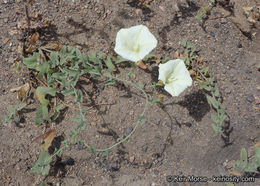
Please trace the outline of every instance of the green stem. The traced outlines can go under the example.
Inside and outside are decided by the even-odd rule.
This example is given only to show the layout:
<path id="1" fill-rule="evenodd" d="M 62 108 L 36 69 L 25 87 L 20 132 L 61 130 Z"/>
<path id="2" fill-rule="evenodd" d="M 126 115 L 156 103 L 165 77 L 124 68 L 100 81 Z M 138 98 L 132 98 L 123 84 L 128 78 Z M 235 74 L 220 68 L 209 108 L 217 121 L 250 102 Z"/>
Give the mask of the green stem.
<path id="1" fill-rule="evenodd" d="M 122 79 L 109 75 L 103 75 L 109 78 L 112 78 L 118 81 L 121 81 L 125 83 L 129 84 L 142 91 L 142 92 L 145 96 L 146 101 L 145 104 L 143 111 L 140 116 L 141 117 L 143 117 L 148 107 L 149 102 L 148 100 L 148 96 L 145 91 L 141 88 L 134 84 L 130 81 Z M 108 151 L 119 145 L 129 139 L 134 133 L 139 126 L 140 126 L 141 122 L 139 121 L 138 120 L 135 126 L 131 132 L 130 134 L 129 134 L 125 137 L 116 143 L 111 146 L 107 148 L 101 149 L 95 149 L 96 152 L 103 152 Z M 84 142 L 84 144 L 87 148 L 91 149 L 91 146 Z"/>

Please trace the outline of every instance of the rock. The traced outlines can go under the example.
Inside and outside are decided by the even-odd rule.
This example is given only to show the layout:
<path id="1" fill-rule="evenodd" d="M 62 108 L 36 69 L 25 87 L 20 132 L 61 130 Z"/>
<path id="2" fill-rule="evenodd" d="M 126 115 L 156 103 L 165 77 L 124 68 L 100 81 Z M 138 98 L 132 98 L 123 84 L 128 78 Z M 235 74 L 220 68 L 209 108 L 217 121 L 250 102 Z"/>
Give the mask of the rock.
<path id="1" fill-rule="evenodd" d="M 135 156 L 131 156 L 129 159 L 129 162 L 132 163 L 134 162 L 135 158 Z"/>
<path id="2" fill-rule="evenodd" d="M 243 47 L 241 43 L 239 42 L 237 45 L 238 48 L 242 48 Z"/>
<path id="3" fill-rule="evenodd" d="M 147 145 L 143 145 L 142 147 L 142 151 L 146 152 L 148 148 L 148 146 Z"/>
<path id="4" fill-rule="evenodd" d="M 156 169 L 154 169 L 154 174 L 157 175 L 159 174 L 159 171 Z"/>
<path id="5" fill-rule="evenodd" d="M 253 70 L 247 69 L 246 68 L 245 73 L 249 74 L 253 72 L 251 71 Z"/>
<path id="6" fill-rule="evenodd" d="M 222 24 L 226 24 L 227 23 L 227 19 L 223 18 L 221 18 L 220 21 Z"/>
<path id="7" fill-rule="evenodd" d="M 118 171 L 120 169 L 120 165 L 117 163 L 109 163 L 107 166 L 107 170 L 112 171 Z"/>
<path id="8" fill-rule="evenodd" d="M 249 96 L 246 98 L 249 103 L 252 103 L 254 101 L 254 97 L 252 95 L 250 96 Z"/>
<path id="9" fill-rule="evenodd" d="M 215 33 L 211 31 L 210 33 L 211 37 L 215 38 Z"/>

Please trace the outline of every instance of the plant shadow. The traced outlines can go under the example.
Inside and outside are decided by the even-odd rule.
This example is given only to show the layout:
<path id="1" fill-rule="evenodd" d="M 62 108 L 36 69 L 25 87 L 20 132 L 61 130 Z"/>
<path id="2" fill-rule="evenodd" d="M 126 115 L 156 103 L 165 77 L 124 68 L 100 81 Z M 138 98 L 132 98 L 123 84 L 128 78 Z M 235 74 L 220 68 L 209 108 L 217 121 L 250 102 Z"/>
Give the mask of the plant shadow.
<path id="1" fill-rule="evenodd" d="M 210 111 L 210 106 L 207 101 L 205 94 L 201 91 L 196 91 L 198 92 L 193 92 L 192 94 L 188 95 L 185 96 L 183 101 L 176 103 L 184 107 L 189 111 L 189 115 L 197 121 L 201 121 L 204 116 Z"/>

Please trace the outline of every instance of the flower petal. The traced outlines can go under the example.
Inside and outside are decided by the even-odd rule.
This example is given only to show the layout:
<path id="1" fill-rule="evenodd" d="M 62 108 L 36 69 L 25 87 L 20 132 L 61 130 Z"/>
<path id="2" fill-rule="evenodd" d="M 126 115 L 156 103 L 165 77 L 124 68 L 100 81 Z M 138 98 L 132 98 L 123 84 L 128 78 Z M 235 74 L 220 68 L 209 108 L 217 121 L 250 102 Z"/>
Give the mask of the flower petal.
<path id="1" fill-rule="evenodd" d="M 171 60 L 164 64 L 160 64 L 159 67 L 159 80 L 162 80 L 165 85 L 164 89 L 173 96 L 177 96 L 181 94 L 187 87 L 192 85 L 192 80 L 188 71 L 185 66 L 184 61 L 180 59 L 175 59 L 177 60 Z"/>
<path id="2" fill-rule="evenodd" d="M 187 80 L 178 80 L 173 83 L 169 84 L 167 84 L 165 85 L 164 89 L 173 96 L 179 96 L 188 86 L 192 86 L 190 85 L 189 85 L 191 81 Z"/>
<path id="3" fill-rule="evenodd" d="M 176 67 L 178 61 L 176 60 L 171 60 L 163 64 L 159 64 L 159 75 L 158 79 L 162 81 L 165 85 L 167 77 L 173 72 Z"/>
<path id="4" fill-rule="evenodd" d="M 155 48 L 157 44 L 157 40 L 156 39 L 145 25 L 139 25 L 138 26 L 134 26 L 126 29 L 121 29 L 117 34 L 116 39 L 115 52 L 122 57 L 131 61 L 137 62 L 141 60 Z"/>

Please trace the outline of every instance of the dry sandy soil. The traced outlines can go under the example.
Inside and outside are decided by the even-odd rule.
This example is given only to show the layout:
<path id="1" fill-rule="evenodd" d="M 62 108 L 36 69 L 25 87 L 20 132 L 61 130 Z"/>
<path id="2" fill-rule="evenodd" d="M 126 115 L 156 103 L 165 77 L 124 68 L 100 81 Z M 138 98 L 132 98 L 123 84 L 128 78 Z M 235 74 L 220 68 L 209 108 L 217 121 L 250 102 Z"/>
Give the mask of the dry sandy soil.
<path id="1" fill-rule="evenodd" d="M 100 185 L 115 186 L 172 185 L 176 186 L 189 185 L 226 185 L 222 183 L 169 183 L 166 179 L 166 175 L 174 175 L 185 176 L 190 175 L 211 177 L 229 174 L 224 163 L 239 159 L 240 150 L 244 147 L 249 151 L 260 139 L 259 107 L 260 91 L 260 81 L 259 70 L 257 66 L 260 62 L 260 32 L 259 21 L 253 25 L 248 22 L 242 8 L 251 6 L 256 7 L 260 5 L 258 0 L 219 1 L 218 5 L 212 9 L 208 19 L 203 27 L 195 17 L 203 7 L 210 3 L 206 0 L 150 0 L 148 7 L 141 1 L 131 0 L 44 0 L 26 5 L 23 0 L 2 0 L 0 4 L 0 105 L 0 121 L 4 120 L 8 113 L 8 106 L 18 104 L 15 92 L 10 94 L 10 89 L 22 85 L 28 81 L 29 75 L 25 73 L 17 73 L 13 67 L 15 60 L 24 56 L 21 50 L 24 38 L 29 37 L 21 33 L 21 28 L 26 18 L 25 6 L 28 6 L 28 13 L 30 17 L 40 13 L 44 20 L 50 20 L 52 25 L 45 29 L 40 30 L 39 46 L 53 41 L 58 41 L 63 44 L 75 46 L 86 52 L 91 51 L 102 51 L 113 55 L 115 37 L 119 29 L 140 24 L 147 25 L 158 40 L 158 46 L 152 53 L 168 56 L 172 58 L 175 51 L 180 50 L 182 41 L 186 39 L 195 45 L 200 56 L 205 58 L 219 85 L 223 98 L 223 104 L 230 119 L 230 130 L 228 146 L 220 136 L 215 136 L 211 124 L 210 114 L 214 112 L 207 103 L 205 96 L 196 83 L 188 89 L 179 97 L 172 97 L 160 89 L 154 94 L 164 94 L 165 100 L 163 109 L 153 106 L 149 107 L 146 117 L 146 122 L 132 137 L 130 141 L 119 146 L 106 156 L 98 153 L 93 153 L 77 144 L 69 146 L 55 161 L 60 162 L 70 160 L 68 165 L 54 162 L 49 175 L 45 177 L 40 177 L 29 172 L 39 155 L 39 148 L 31 141 L 48 130 L 48 125 L 35 125 L 34 120 L 37 103 L 30 105 L 28 113 L 25 113 L 23 127 L 18 127 L 13 123 L 0 125 L 0 185 L 37 185 L 43 180 L 49 185 Z M 109 86 L 102 89 L 94 88 L 95 104 L 114 103 L 91 109 L 87 113 L 87 129 L 79 135 L 99 148 L 114 144 L 115 140 L 112 136 L 103 135 L 98 132 L 106 124 L 118 137 L 132 130 L 134 122 L 141 111 L 144 104 L 144 99 L 138 91 L 129 87 L 128 91 L 113 86 Z M 75 116 L 75 112 L 69 109 L 65 112 L 63 120 L 55 125 L 57 135 L 60 140 L 68 138 L 71 130 L 76 124 L 69 120 L 70 116 Z M 157 77 L 150 66 L 147 72 L 137 68 L 134 72 L 136 80 L 150 85 Z M 239 183 L 235 185 L 260 185 L 260 181 L 257 177 L 255 183 Z M 120 74 L 128 73 L 129 67 L 120 69 Z"/>

